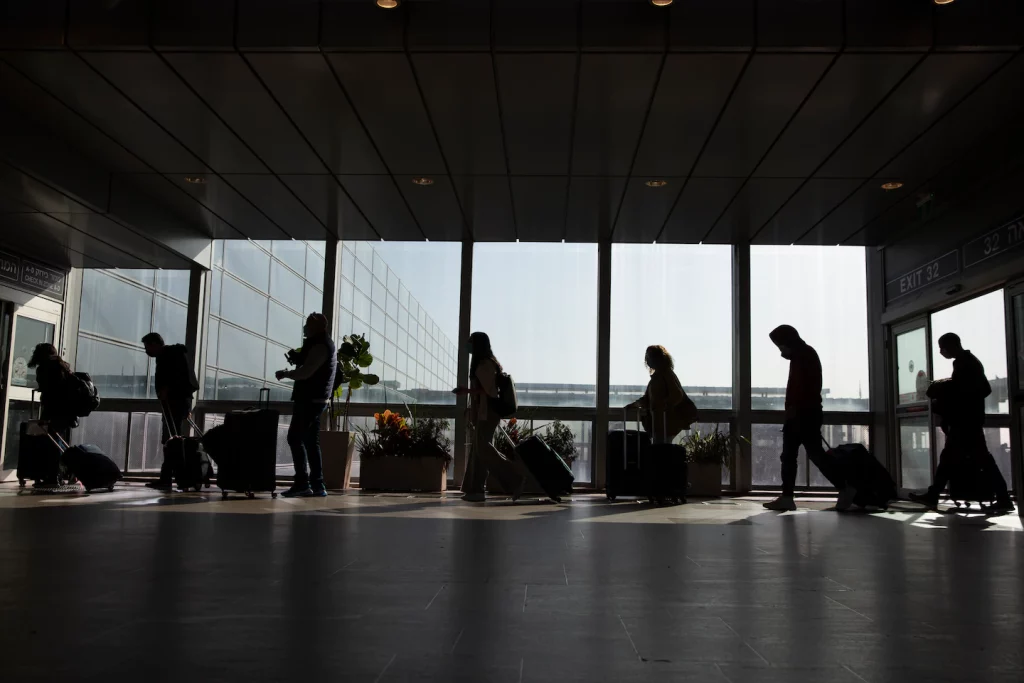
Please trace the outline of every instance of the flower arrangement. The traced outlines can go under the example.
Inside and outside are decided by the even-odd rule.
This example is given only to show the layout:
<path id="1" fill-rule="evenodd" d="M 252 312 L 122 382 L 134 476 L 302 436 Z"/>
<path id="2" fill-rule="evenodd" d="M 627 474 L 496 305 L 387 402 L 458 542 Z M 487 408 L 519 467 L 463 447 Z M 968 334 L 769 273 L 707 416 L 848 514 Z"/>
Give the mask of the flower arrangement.
<path id="1" fill-rule="evenodd" d="M 381 457 L 432 457 L 444 459 L 447 466 L 452 460 L 450 452 L 452 441 L 446 434 L 449 428 L 449 421 L 441 418 L 412 418 L 411 423 L 398 413 L 387 410 L 374 414 L 374 427 L 370 430 L 359 428 L 356 447 L 362 459 Z"/>

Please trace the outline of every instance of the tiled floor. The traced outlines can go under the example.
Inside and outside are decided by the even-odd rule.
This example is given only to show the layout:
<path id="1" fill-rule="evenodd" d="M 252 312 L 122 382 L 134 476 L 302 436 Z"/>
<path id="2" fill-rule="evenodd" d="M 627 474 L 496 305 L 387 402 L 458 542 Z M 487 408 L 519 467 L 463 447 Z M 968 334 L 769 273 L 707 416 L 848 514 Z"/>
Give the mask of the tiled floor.
<path id="1" fill-rule="evenodd" d="M 438 497 L 338 495 L 316 500 L 220 500 L 219 495 L 189 494 L 166 498 L 134 487 L 92 496 L 25 496 L 4 484 L 0 488 L 0 667 L 4 680 L 295 681 L 309 679 L 390 683 L 401 681 L 651 681 L 879 683 L 1024 681 L 1024 538 L 1017 515 L 991 519 L 924 513 L 911 506 L 891 513 L 842 515 L 819 510 L 825 503 L 807 503 L 795 514 L 766 513 L 756 501 L 724 500 L 663 509 L 584 496 L 562 505 L 533 502 L 476 506 Z"/>

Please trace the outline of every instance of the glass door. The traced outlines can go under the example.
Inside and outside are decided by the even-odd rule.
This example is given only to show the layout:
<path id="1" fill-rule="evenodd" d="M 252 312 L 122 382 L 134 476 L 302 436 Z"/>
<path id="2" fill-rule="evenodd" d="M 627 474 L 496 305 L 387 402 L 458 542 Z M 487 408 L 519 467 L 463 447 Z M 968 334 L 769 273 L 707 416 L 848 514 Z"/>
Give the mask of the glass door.
<path id="1" fill-rule="evenodd" d="M 900 461 L 900 487 L 910 489 L 925 488 L 931 483 L 934 459 L 930 407 L 926 393 L 932 376 L 930 331 L 927 318 L 923 317 L 893 327 L 893 374 L 892 383 L 895 395 L 896 431 Z"/>
<path id="2" fill-rule="evenodd" d="M 1024 491 L 1024 457 L 1022 457 L 1022 445 L 1024 445 L 1024 283 L 1006 289 L 1007 327 L 1008 338 L 1007 345 L 1009 410 L 1011 418 L 1011 450 L 1012 488 L 1017 492 Z"/>

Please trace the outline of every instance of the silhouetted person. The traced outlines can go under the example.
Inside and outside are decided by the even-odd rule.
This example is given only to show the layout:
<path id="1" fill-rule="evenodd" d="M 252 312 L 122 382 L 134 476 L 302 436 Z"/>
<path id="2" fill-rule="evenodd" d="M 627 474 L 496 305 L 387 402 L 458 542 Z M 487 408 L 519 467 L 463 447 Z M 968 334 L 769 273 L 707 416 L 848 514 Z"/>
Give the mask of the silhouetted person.
<path id="1" fill-rule="evenodd" d="M 493 439 L 502 419 L 492 409 L 490 399 L 498 398 L 497 377 L 503 369 L 493 354 L 489 337 L 484 332 L 473 332 L 467 342 L 471 356 L 469 388 L 461 387 L 454 390 L 455 395 L 471 395 L 469 418 L 473 431 L 472 451 L 463 482 L 463 499 L 469 502 L 485 502 L 484 488 L 489 472 L 493 472 L 500 482 L 504 490 L 511 492 L 513 501 L 518 500 L 527 479 L 516 463 L 505 459 L 494 446 Z"/>
<path id="2" fill-rule="evenodd" d="M 323 476 L 322 459 L 319 436 L 322 415 L 330 400 L 337 368 L 337 347 L 328 332 L 328 321 L 322 313 L 311 313 L 305 322 L 303 345 L 297 353 L 288 353 L 288 360 L 296 365 L 295 369 L 276 371 L 277 380 L 288 379 L 294 380 L 292 396 L 293 412 L 287 435 L 287 441 L 292 453 L 295 475 L 293 486 L 281 495 L 288 497 L 327 497 Z"/>
<path id="3" fill-rule="evenodd" d="M 670 443 L 682 431 L 688 428 L 696 419 L 696 408 L 687 396 L 674 370 L 674 360 L 663 346 L 653 345 L 646 348 L 645 361 L 650 377 L 644 396 L 626 406 L 627 411 L 634 408 L 641 408 L 643 412 L 642 423 L 655 444 Z"/>
<path id="4" fill-rule="evenodd" d="M 70 367 L 59 355 L 55 347 L 48 343 L 40 343 L 34 349 L 27 367 L 35 369 L 36 381 L 40 394 L 40 425 L 50 434 L 60 436 L 66 443 L 70 436 L 70 430 L 78 425 L 78 421 L 67 399 L 68 382 L 72 372 Z M 36 482 L 34 486 L 44 488 L 57 486 L 59 474 L 59 460 L 56 456 L 53 462 L 52 473 L 42 480 Z"/>
<path id="5" fill-rule="evenodd" d="M 166 444 L 173 435 L 182 435 L 192 408 L 193 395 L 198 388 L 198 383 L 188 350 L 183 344 L 166 345 L 160 334 L 152 332 L 141 338 L 147 355 L 155 360 L 155 389 L 164 414 L 162 428 L 161 443 Z M 172 464 L 165 460 L 161 467 L 159 480 L 146 485 L 152 488 L 167 489 L 172 488 L 174 475 Z M 172 424 L 174 431 L 172 435 L 170 428 Z"/>
<path id="6" fill-rule="evenodd" d="M 1009 513 L 1014 509 L 1005 480 L 987 446 L 984 435 L 985 399 L 992 391 L 981 361 L 968 350 L 963 349 L 959 336 L 951 332 L 941 336 L 938 341 L 940 354 L 945 358 L 953 360 L 953 370 L 944 393 L 941 406 L 942 428 L 946 435 L 946 440 L 932 486 L 924 494 L 910 493 L 910 499 L 933 508 L 937 508 L 939 497 L 949 482 L 954 459 L 974 458 L 998 500 L 989 510 Z"/>
<path id="7" fill-rule="evenodd" d="M 799 447 L 803 446 L 810 462 L 814 463 L 833 484 L 839 484 L 840 495 L 836 509 L 848 509 L 856 492 L 842 484 L 842 479 L 822 447 L 821 429 L 823 422 L 821 390 L 822 386 L 822 369 L 818 353 L 800 337 L 796 329 L 788 325 L 782 325 L 770 332 L 770 339 L 779 349 L 782 357 L 790 361 L 790 366 L 785 399 L 785 420 L 783 428 L 783 446 L 781 460 L 782 496 L 763 505 L 770 510 L 783 511 L 795 510 L 794 491 L 798 465 Z"/>

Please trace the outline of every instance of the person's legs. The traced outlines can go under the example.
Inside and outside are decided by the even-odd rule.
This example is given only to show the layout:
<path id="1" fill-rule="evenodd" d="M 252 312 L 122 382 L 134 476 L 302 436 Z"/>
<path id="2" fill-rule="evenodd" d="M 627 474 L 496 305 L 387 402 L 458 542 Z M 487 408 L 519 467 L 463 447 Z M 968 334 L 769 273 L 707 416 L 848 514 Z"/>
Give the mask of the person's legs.
<path id="1" fill-rule="evenodd" d="M 287 442 L 291 450 L 295 472 L 293 485 L 285 495 L 300 493 L 307 491 L 310 486 L 309 473 L 307 469 L 307 453 L 305 437 L 307 431 L 310 411 L 308 404 L 297 402 L 293 404 L 293 412 L 287 435 Z"/>
<path id="2" fill-rule="evenodd" d="M 795 483 L 798 467 L 798 458 L 801 436 L 799 420 L 794 418 L 786 421 L 783 427 L 783 446 L 780 458 L 781 464 L 782 494 L 779 498 L 764 505 L 767 509 L 780 511 L 795 510 L 794 493 Z"/>
<path id="3" fill-rule="evenodd" d="M 310 406 L 309 415 L 303 436 L 303 440 L 307 457 L 309 462 L 309 485 L 314 494 L 319 496 L 326 495 L 322 465 L 322 455 L 319 435 L 322 417 L 326 404 L 315 404 Z"/>
<path id="4" fill-rule="evenodd" d="M 170 439 L 172 435 L 182 435 L 186 421 L 191 411 L 191 397 L 175 397 L 162 402 L 164 414 L 161 424 L 161 444 L 165 445 Z M 165 456 L 162 464 L 158 481 L 151 484 L 156 488 L 166 488 L 172 486 L 174 477 L 173 464 Z"/>
<path id="5" fill-rule="evenodd" d="M 478 420 L 473 430 L 473 445 L 464 483 L 464 493 L 470 497 L 483 499 L 485 484 L 488 474 L 487 451 L 492 447 L 491 442 L 500 420 Z"/>

